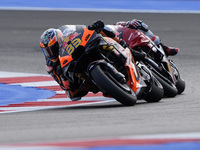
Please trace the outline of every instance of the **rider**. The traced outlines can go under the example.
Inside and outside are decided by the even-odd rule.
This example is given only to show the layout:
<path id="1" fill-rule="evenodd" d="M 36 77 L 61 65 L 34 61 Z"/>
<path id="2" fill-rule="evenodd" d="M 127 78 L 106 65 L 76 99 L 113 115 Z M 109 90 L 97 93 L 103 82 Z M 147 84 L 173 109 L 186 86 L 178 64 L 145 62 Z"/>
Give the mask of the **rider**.
<path id="1" fill-rule="evenodd" d="M 63 90 L 65 90 L 67 95 L 72 101 L 76 100 L 80 100 L 81 98 L 82 97 L 86 95 L 88 91 L 87 89 L 88 89 L 87 85 L 80 88 L 81 87 L 76 88 L 76 85 L 72 85 L 63 75 L 62 68 L 61 70 L 59 59 L 58 57 L 59 53 L 59 49 L 62 49 L 63 43 L 64 37 L 63 39 L 63 34 L 60 29 L 50 28 L 43 32 L 41 36 L 40 42 L 40 46 L 46 59 L 46 70 L 55 80 L 60 86 Z M 108 30 L 104 29 L 104 23 L 101 21 L 97 21 L 92 24 L 94 25 L 89 26 L 88 29 L 96 30 L 96 31 L 101 33 L 103 36 L 107 36 L 112 38 L 117 42 L 124 47 L 128 47 L 125 41 L 121 39 L 120 39 L 110 30 Z M 133 56 L 138 58 L 136 59 L 143 59 L 146 55 L 141 53 L 135 52 L 133 52 Z"/>
<path id="2" fill-rule="evenodd" d="M 82 89 L 74 89 L 72 84 L 71 86 L 70 82 L 63 76 L 63 73 L 60 64 L 59 57 L 58 59 L 59 53 L 59 49 L 62 49 L 63 43 L 64 37 L 63 39 L 63 34 L 60 29 L 50 28 L 43 32 L 43 33 L 41 36 L 40 42 L 40 46 L 44 55 L 45 55 L 46 63 L 46 70 L 54 79 L 60 86 L 62 89 L 66 91 L 67 96 L 73 100 L 79 100 L 81 97 L 86 95 L 87 94 L 86 90 Z"/>
<path id="3" fill-rule="evenodd" d="M 122 21 L 115 23 L 115 25 L 121 25 L 121 26 L 130 28 L 134 29 L 138 29 L 138 30 L 143 32 L 146 35 L 157 45 L 159 45 L 160 44 L 163 48 L 167 56 L 173 56 L 177 54 L 180 50 L 179 48 L 169 47 L 162 43 L 162 42 L 159 37 L 153 34 L 151 30 L 148 29 L 148 25 L 141 21 L 141 20 L 134 19 L 131 21 L 126 21 L 128 22 Z"/>

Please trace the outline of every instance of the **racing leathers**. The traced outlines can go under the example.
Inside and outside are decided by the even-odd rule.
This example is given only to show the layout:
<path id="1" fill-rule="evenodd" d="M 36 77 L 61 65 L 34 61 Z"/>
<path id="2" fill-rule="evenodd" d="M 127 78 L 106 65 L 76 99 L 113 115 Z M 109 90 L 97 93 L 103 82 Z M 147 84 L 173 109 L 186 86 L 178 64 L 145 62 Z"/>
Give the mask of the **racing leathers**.
<path id="1" fill-rule="evenodd" d="M 67 97 L 68 97 L 73 101 L 81 99 L 81 97 L 85 96 L 88 92 L 89 86 L 88 88 L 86 83 L 84 86 L 80 86 L 72 84 L 70 82 L 64 75 L 60 65 L 60 62 L 58 58 L 50 60 L 51 59 L 46 58 L 46 70 L 50 76 L 54 78 L 54 79 L 60 86 L 65 92 L 66 90 Z"/>

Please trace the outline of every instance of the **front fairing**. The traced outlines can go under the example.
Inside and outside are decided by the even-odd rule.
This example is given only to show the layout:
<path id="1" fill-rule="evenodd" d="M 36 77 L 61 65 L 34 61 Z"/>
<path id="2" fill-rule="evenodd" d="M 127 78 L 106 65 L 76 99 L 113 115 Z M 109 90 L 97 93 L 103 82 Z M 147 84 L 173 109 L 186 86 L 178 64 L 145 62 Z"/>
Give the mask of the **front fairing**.
<path id="1" fill-rule="evenodd" d="M 131 53 L 129 48 L 124 48 L 119 44 L 117 43 L 113 40 L 109 38 L 107 38 L 108 42 L 116 48 L 114 52 L 115 53 L 120 53 L 120 55 L 125 56 L 123 57 L 127 59 L 126 60 L 124 64 L 125 67 L 128 75 L 128 78 L 127 83 L 132 89 L 136 94 L 137 95 L 142 92 L 143 89 L 146 88 L 146 84 L 144 82 L 142 78 L 141 80 L 141 76 L 136 65 L 133 57 Z"/>
<path id="2" fill-rule="evenodd" d="M 67 29 L 63 29 L 64 37 L 63 46 L 61 50 L 60 48 L 59 54 L 59 58 L 62 70 L 63 69 L 64 74 L 66 75 L 69 71 L 74 73 L 74 74 L 81 69 L 83 69 L 81 71 L 85 71 L 84 70 L 83 66 L 82 68 L 80 66 L 82 66 L 85 62 L 89 61 L 86 56 L 92 49 L 98 50 L 98 46 L 99 47 L 102 45 L 107 44 L 101 35 L 92 30 L 88 30 L 85 26 L 80 25 L 78 26 L 73 26 L 71 30 Z M 64 32 L 67 30 L 69 32 Z"/>
<path id="3" fill-rule="evenodd" d="M 116 35 L 120 38 L 124 40 L 129 46 L 129 47 L 133 49 L 136 46 L 146 46 L 150 41 L 144 34 L 144 33 L 139 31 L 135 29 L 131 29 L 126 27 L 123 27 L 119 25 L 113 25 L 111 26 L 112 25 L 108 26 L 114 30 Z"/>
<path id="4" fill-rule="evenodd" d="M 66 26 L 61 26 L 64 28 L 63 31 L 63 35 L 64 39 L 62 49 L 60 49 L 59 53 L 60 57 L 61 65 L 62 68 L 72 61 L 73 61 L 73 59 L 72 55 L 80 45 L 85 45 L 84 41 L 81 39 L 85 38 L 83 36 L 85 26 L 81 25 L 77 26 L 74 25 L 67 28 Z M 92 32 L 91 30 L 91 34 L 93 34 Z"/>

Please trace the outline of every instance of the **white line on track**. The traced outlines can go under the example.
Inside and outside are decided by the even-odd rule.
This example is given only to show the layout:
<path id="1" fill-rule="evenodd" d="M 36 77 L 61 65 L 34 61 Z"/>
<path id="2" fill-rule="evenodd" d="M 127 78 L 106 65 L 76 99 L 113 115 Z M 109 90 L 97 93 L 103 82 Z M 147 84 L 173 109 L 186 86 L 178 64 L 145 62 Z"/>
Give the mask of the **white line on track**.
<path id="1" fill-rule="evenodd" d="M 74 104 L 72 103 L 68 104 L 56 105 L 52 106 L 52 102 L 62 102 L 66 101 L 70 102 L 72 101 L 68 98 L 56 98 L 42 99 L 38 99 L 35 101 L 35 105 L 32 106 L 30 103 L 30 107 L 28 107 L 22 103 L 17 104 L 15 104 L 19 106 L 17 107 L 14 105 L 10 107 L 3 106 L 1 107 L 0 105 L 0 113 L 11 113 L 18 112 L 31 111 L 48 109 L 63 108 L 79 106 L 96 104 L 103 103 L 105 103 L 115 101 L 115 99 L 101 96 L 90 96 L 86 97 L 83 97 L 80 101 L 80 103 L 76 103 Z M 42 87 L 54 86 L 58 86 L 58 83 L 55 81 L 46 81 L 34 82 L 34 79 L 33 82 L 32 82 L 12 83 L 7 85 L 20 85 L 26 87 L 39 87 L 44 86 Z M 22 77 L 41 76 L 47 76 L 49 75 L 38 74 L 24 73 L 8 72 L 0 71 L 0 78 L 7 78 Z M 55 90 L 56 94 L 65 95 L 65 91 L 56 91 Z M 49 102 L 49 105 L 42 106 L 41 107 L 40 102 Z M 29 102 L 34 103 L 34 102 L 26 100 L 26 102 Z M 84 102 L 84 103 L 81 102 L 85 101 Z M 38 101 L 38 105 L 37 103 Z"/>
<path id="2" fill-rule="evenodd" d="M 39 74 L 28 73 L 14 72 L 10 72 L 0 71 L 0 78 L 4 78 L 15 77 L 24 77 L 39 76 L 47 76 L 49 75 Z"/>
<path id="3" fill-rule="evenodd" d="M 98 96 L 94 96 L 96 97 L 81 97 L 83 98 L 79 101 L 117 101 L 115 99 L 106 97 Z M 48 101 L 48 102 L 53 101 L 71 101 L 70 98 L 54 98 L 52 99 L 38 99 L 37 101 L 43 102 Z"/>
<path id="4" fill-rule="evenodd" d="M 85 106 L 97 104 L 103 103 L 107 103 L 112 102 L 117 100 L 111 99 L 111 100 L 105 101 L 100 101 L 88 103 L 83 103 L 71 105 L 55 106 L 45 106 L 29 107 L 4 107 L 6 108 L 2 107 L 0 108 L 1 110 L 5 110 L 5 112 L 4 111 L 0 112 L 0 114 L 4 113 L 13 113 L 20 112 L 33 111 L 53 109 L 62 108 L 68 108 L 80 106 Z"/>
<path id="5" fill-rule="evenodd" d="M 35 87 L 50 86 L 58 86 L 58 83 L 55 81 L 43 81 L 39 82 L 32 82 L 18 83 L 8 84 L 11 85 L 19 85 L 27 87 Z"/>

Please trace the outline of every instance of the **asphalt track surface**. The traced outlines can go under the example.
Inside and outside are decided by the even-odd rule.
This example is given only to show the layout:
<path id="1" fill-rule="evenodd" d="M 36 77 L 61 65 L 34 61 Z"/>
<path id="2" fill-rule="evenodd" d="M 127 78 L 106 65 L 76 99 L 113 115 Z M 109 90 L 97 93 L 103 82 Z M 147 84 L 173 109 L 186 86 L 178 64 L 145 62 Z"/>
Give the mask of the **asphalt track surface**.
<path id="1" fill-rule="evenodd" d="M 147 23 L 152 31 L 161 37 L 162 41 L 166 44 L 179 47 L 181 50 L 179 54 L 172 58 L 178 66 L 182 76 L 186 82 L 186 89 L 183 94 L 179 95 L 174 98 L 165 98 L 158 103 L 153 103 L 149 104 L 143 101 L 138 101 L 136 105 L 132 107 L 123 107 L 117 102 L 84 106 L 39 111 L 4 114 L 0 114 L 0 144 L 22 143 L 31 142 L 58 141 L 84 139 L 105 138 L 120 136 L 137 135 L 177 133 L 200 132 L 200 75 L 200 52 L 199 48 L 200 44 L 200 25 L 199 14 L 167 14 L 123 13 L 66 12 L 34 11 L 0 11 L 0 58 L 1 62 L 0 71 L 9 71 L 46 74 L 45 67 L 45 61 L 42 53 L 39 47 L 40 34 L 49 27 L 58 27 L 64 24 L 84 24 L 88 25 L 98 19 L 102 19 L 108 25 L 120 20 L 129 20 L 133 18 L 137 18 L 142 20 Z"/>

